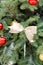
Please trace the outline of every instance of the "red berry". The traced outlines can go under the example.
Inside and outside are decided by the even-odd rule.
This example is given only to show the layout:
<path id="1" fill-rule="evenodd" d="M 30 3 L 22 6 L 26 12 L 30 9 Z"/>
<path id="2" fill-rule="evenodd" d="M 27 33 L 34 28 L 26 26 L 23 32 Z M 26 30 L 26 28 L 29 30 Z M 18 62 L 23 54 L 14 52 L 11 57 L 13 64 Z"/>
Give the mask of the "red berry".
<path id="1" fill-rule="evenodd" d="M 4 29 L 3 28 L 3 25 L 0 21 L 0 30 Z"/>
<path id="2" fill-rule="evenodd" d="M 38 3 L 38 0 L 28 0 L 28 2 L 29 4 L 34 6 L 35 5 Z"/>
<path id="3" fill-rule="evenodd" d="M 0 46 L 2 46 L 6 44 L 6 38 L 4 37 L 0 37 Z"/>

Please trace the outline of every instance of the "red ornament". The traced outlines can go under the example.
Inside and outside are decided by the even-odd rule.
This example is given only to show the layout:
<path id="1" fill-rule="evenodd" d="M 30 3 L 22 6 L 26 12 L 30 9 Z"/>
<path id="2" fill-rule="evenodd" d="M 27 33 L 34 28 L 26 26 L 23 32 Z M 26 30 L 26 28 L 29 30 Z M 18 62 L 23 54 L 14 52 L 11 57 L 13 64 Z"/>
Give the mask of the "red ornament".
<path id="1" fill-rule="evenodd" d="M 3 28 L 3 25 L 0 21 L 0 30 L 4 29 Z"/>
<path id="2" fill-rule="evenodd" d="M 6 38 L 4 37 L 0 37 L 0 46 L 2 46 L 6 44 Z"/>
<path id="3" fill-rule="evenodd" d="M 38 3 L 38 0 L 28 0 L 28 2 L 29 4 L 34 6 L 35 5 Z"/>

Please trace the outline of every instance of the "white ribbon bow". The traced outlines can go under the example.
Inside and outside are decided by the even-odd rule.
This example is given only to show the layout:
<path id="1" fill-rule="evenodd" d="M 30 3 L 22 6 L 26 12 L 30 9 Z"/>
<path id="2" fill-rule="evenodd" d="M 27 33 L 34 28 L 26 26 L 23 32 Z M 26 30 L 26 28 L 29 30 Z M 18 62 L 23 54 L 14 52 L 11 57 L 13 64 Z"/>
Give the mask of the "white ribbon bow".
<path id="1" fill-rule="evenodd" d="M 37 34 L 37 26 L 29 26 L 25 28 L 19 23 L 18 22 L 17 23 L 15 19 L 13 23 L 10 27 L 9 25 L 10 31 L 8 32 L 13 33 L 19 33 L 23 31 L 25 32 L 27 38 L 30 42 L 34 42 L 36 40 L 33 40 L 34 34 Z M 25 25 L 25 24 L 24 23 L 24 25 Z"/>

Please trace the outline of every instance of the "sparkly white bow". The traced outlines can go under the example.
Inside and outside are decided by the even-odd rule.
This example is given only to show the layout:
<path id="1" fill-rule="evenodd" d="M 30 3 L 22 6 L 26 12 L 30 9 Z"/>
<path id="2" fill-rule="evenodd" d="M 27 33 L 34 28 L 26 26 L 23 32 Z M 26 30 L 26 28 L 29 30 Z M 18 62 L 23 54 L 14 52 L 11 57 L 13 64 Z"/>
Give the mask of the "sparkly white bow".
<path id="1" fill-rule="evenodd" d="M 13 33 L 19 33 L 23 31 L 25 32 L 27 38 L 30 42 L 34 42 L 36 40 L 33 40 L 34 34 L 37 34 L 37 26 L 29 26 L 25 28 L 19 23 L 15 21 L 17 20 L 14 20 L 12 25 L 10 27 L 9 25 L 10 31 L 8 32 Z M 25 24 L 24 23 L 24 25 L 25 25 Z"/>

